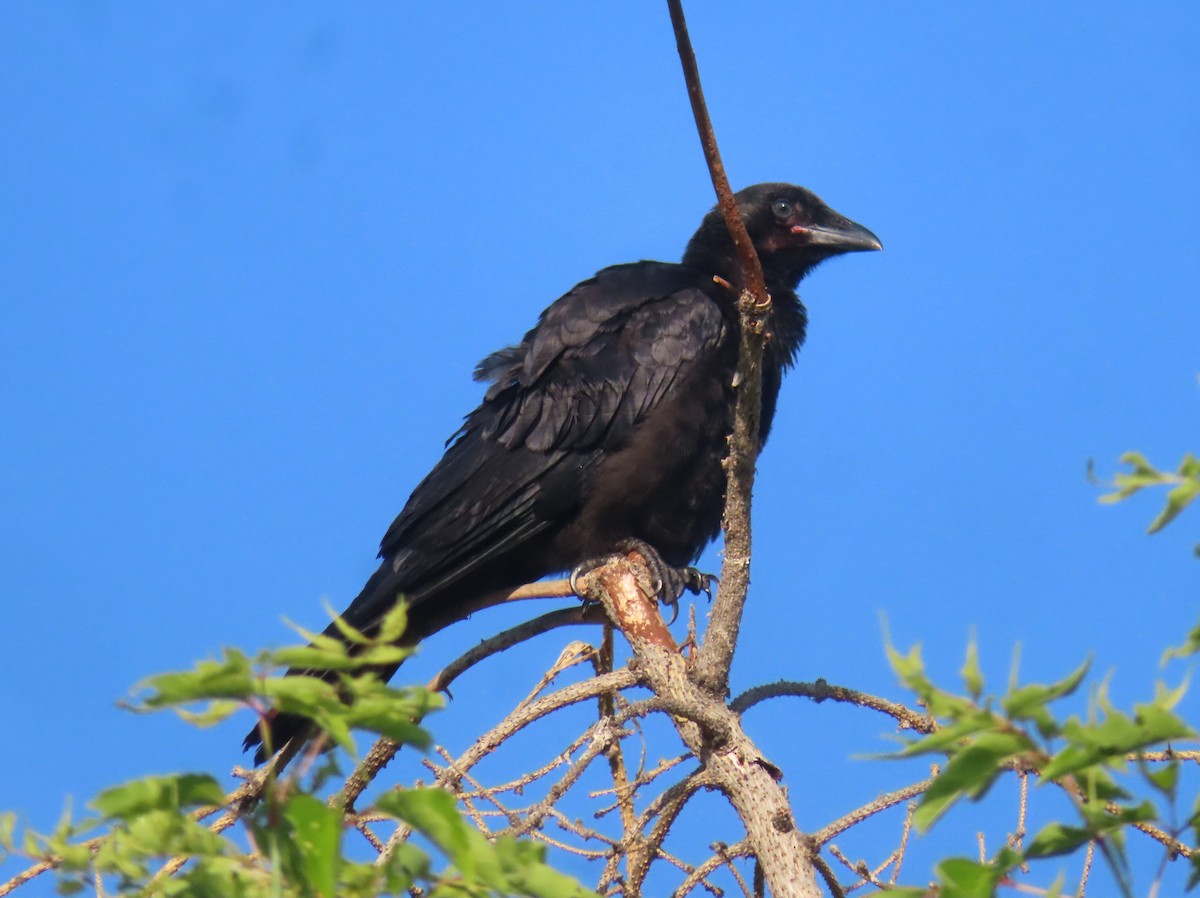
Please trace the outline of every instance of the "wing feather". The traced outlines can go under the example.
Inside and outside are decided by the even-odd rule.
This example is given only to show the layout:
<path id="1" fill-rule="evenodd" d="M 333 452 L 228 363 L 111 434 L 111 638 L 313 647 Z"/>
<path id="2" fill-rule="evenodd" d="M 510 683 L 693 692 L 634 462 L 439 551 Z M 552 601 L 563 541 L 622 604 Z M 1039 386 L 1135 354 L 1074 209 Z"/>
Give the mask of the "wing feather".
<path id="1" fill-rule="evenodd" d="M 520 344 L 492 354 L 477 367 L 477 379 L 493 381 L 481 405 L 470 414 L 440 461 L 416 490 L 383 539 L 380 555 L 396 566 L 397 587 L 415 596 L 434 592 L 558 524 L 572 503 L 544 501 L 543 486 L 559 468 L 580 474 L 578 503 L 585 499 L 587 475 L 607 453 L 618 450 L 647 415 L 728 337 L 731 311 L 720 306 L 691 270 L 663 263 L 638 263 L 606 269 L 553 303 Z M 553 506 L 558 517 L 544 512 Z"/>

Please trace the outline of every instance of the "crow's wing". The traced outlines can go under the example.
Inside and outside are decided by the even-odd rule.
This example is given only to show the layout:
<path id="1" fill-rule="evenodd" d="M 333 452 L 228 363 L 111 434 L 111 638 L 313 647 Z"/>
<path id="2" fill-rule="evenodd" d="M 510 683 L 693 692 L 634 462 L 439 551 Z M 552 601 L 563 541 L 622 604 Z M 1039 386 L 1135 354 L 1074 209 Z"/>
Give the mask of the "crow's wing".
<path id="1" fill-rule="evenodd" d="M 713 357 L 728 336 L 730 310 L 720 307 L 696 272 L 677 265 L 645 262 L 605 269 L 552 304 L 520 344 L 495 353 L 480 364 L 476 377 L 493 381 L 482 404 L 469 415 L 438 464 L 419 485 L 382 540 L 384 582 L 360 594 L 344 616 L 361 626 L 384 612 L 401 590 L 415 604 L 567 519 L 585 498 L 589 475 L 606 455 L 620 450 L 640 423 L 681 383 Z"/>

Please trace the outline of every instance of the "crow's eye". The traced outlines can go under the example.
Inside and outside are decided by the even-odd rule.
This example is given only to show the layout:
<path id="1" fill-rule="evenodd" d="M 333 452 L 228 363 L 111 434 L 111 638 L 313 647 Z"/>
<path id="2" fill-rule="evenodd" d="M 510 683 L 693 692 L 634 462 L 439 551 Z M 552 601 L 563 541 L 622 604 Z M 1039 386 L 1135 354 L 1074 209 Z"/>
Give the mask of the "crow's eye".
<path id="1" fill-rule="evenodd" d="M 781 220 L 785 220 L 791 216 L 793 210 L 793 206 L 791 202 L 785 199 L 777 199 L 772 204 L 772 211 L 776 218 Z"/>

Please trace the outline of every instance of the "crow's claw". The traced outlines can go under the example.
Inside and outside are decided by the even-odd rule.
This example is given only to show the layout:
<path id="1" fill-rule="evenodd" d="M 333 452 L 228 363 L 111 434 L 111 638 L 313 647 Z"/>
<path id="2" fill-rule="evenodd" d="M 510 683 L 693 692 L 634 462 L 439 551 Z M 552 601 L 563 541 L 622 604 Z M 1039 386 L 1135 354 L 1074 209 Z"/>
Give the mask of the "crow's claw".
<path id="1" fill-rule="evenodd" d="M 703 592 L 711 602 L 713 598 L 713 586 L 719 586 L 719 578 L 715 575 L 703 572 L 694 567 L 688 567 L 682 572 L 684 576 L 684 587 L 693 594 L 698 595 Z"/>
<path id="2" fill-rule="evenodd" d="M 587 596 L 581 592 L 581 588 L 578 582 L 580 578 L 595 568 L 594 560 L 579 565 L 572 570 L 569 575 L 569 586 L 576 596 L 587 601 Z"/>
<path id="3" fill-rule="evenodd" d="M 644 558 L 656 586 L 655 593 L 663 604 L 674 607 L 685 591 L 698 595 L 701 591 L 707 593 L 711 600 L 711 584 L 717 580 L 713 575 L 703 573 L 693 567 L 676 568 L 668 565 L 654 548 L 641 540 L 627 539 L 618 544 L 618 550 L 624 553 L 636 552 Z"/>
<path id="4" fill-rule="evenodd" d="M 712 585 L 718 581 L 714 575 L 703 573 L 693 567 L 675 568 L 667 564 L 653 547 L 643 541 L 635 539 L 625 539 L 616 544 L 617 552 L 587 560 L 576 567 L 569 575 L 569 582 L 573 591 L 582 598 L 586 598 L 581 591 L 578 580 L 598 567 L 633 551 L 642 556 L 649 573 L 649 582 L 642 584 L 664 604 L 673 609 L 672 624 L 678 614 L 678 601 L 685 591 L 698 595 L 702 592 L 712 599 Z"/>
<path id="5" fill-rule="evenodd" d="M 679 613 L 679 603 L 678 599 L 668 601 L 663 598 L 662 603 L 671 609 L 671 618 L 665 623 L 668 627 L 674 624 L 678 617 Z"/>

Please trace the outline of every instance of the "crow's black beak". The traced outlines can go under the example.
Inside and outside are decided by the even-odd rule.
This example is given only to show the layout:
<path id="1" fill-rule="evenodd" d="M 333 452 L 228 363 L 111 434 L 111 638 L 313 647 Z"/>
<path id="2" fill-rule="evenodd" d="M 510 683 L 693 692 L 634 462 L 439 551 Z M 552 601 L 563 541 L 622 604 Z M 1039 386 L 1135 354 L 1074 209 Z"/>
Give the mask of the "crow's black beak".
<path id="1" fill-rule="evenodd" d="M 827 247 L 838 252 L 874 251 L 883 249 L 880 239 L 867 228 L 848 219 L 843 219 L 834 225 L 820 225 L 798 226 L 792 229 L 794 233 L 803 233 L 809 236 L 809 244 Z"/>

